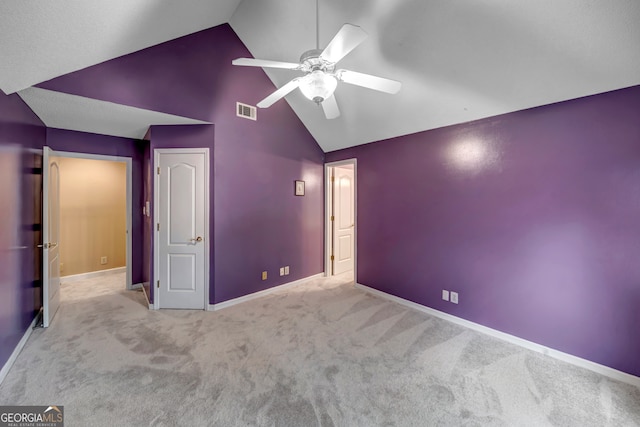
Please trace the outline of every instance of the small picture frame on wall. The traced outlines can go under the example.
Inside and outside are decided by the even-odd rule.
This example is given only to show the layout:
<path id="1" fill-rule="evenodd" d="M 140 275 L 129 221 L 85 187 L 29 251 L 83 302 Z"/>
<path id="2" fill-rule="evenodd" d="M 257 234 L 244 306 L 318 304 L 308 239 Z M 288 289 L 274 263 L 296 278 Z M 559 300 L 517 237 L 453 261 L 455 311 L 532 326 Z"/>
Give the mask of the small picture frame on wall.
<path id="1" fill-rule="evenodd" d="M 300 180 L 296 180 L 295 183 L 295 196 L 304 196 L 305 194 L 305 181 Z"/>

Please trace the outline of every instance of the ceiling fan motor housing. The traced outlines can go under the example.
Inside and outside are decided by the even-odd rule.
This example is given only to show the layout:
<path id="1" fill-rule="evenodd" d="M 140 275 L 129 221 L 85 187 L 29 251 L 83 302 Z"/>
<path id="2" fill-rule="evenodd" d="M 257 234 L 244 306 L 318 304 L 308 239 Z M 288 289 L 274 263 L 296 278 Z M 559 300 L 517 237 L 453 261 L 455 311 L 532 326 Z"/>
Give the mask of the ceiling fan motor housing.
<path id="1" fill-rule="evenodd" d="M 327 61 L 321 57 L 323 51 L 318 49 L 313 49 L 305 52 L 301 55 L 300 60 L 301 66 L 301 70 L 308 73 L 314 71 L 319 70 L 326 73 L 332 73 L 335 68 L 335 64 Z"/>

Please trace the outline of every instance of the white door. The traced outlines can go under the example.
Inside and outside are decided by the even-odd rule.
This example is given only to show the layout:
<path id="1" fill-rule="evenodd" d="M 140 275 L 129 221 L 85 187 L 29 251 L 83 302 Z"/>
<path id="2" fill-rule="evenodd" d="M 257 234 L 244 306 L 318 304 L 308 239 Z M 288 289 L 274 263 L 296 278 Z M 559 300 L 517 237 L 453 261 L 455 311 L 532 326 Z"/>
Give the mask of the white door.
<path id="1" fill-rule="evenodd" d="M 352 166 L 347 167 L 334 167 L 333 176 L 333 257 L 333 270 L 334 274 L 339 274 L 354 270 L 354 251 L 355 243 L 354 238 L 355 214 L 354 210 L 355 204 L 354 195 L 354 171 Z"/>
<path id="2" fill-rule="evenodd" d="M 208 184 L 209 180 L 208 165 L 208 149 L 192 150 L 156 150 L 156 163 L 159 167 L 157 200 L 159 209 L 157 218 L 159 231 L 157 231 L 158 250 L 157 267 L 158 274 L 157 291 L 158 308 L 191 309 L 206 309 L 208 281 L 206 272 L 208 264 Z"/>
<path id="3" fill-rule="evenodd" d="M 51 156 L 51 150 L 47 147 L 43 147 L 43 216 L 42 220 L 43 226 L 43 318 L 43 327 L 49 327 L 59 307 L 60 301 L 60 273 L 59 240 L 60 213 L 59 204 L 59 192 L 60 172 L 58 163 Z"/>

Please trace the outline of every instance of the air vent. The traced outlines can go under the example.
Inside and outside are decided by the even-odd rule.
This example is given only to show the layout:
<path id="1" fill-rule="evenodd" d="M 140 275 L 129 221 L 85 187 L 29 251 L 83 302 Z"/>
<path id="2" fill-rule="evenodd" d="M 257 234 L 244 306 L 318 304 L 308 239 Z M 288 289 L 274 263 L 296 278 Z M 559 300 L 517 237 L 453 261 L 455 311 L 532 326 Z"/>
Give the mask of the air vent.
<path id="1" fill-rule="evenodd" d="M 236 104 L 237 108 L 236 112 L 238 117 L 241 117 L 253 120 L 257 120 L 257 110 L 255 106 L 252 106 L 238 102 Z"/>

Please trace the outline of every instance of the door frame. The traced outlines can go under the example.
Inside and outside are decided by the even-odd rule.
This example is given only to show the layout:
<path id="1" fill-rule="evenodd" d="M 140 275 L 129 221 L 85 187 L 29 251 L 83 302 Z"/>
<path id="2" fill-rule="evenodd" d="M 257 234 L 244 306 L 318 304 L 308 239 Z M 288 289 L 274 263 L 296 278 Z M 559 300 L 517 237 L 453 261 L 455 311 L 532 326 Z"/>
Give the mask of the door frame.
<path id="1" fill-rule="evenodd" d="M 132 282 L 132 196 L 132 157 L 126 157 L 83 153 L 77 152 L 59 151 L 51 149 L 50 156 L 57 157 L 107 161 L 122 162 L 126 163 L 126 253 L 126 282 L 125 287 L 128 291 L 134 289 L 134 285 Z"/>
<path id="2" fill-rule="evenodd" d="M 204 183 L 205 187 L 204 192 L 205 196 L 204 205 L 205 209 L 204 218 L 204 246 L 204 282 L 205 286 L 204 293 L 204 311 L 207 311 L 209 306 L 210 282 L 210 249 L 211 245 L 210 222 L 210 161 L 209 148 L 204 147 L 202 148 L 171 148 L 153 149 L 153 162 L 152 169 L 154 175 L 153 202 L 153 224 L 159 224 L 160 202 L 159 192 L 160 188 L 159 176 L 158 172 L 160 156 L 162 154 L 204 154 L 205 158 L 204 167 Z M 153 231 L 153 281 L 157 284 L 160 276 L 159 253 L 159 231 L 157 225 Z M 156 286 L 153 293 L 153 310 L 160 310 L 160 296 Z M 149 285 L 154 287 L 154 282 Z"/>
<path id="3" fill-rule="evenodd" d="M 354 173 L 354 217 L 355 221 L 354 234 L 354 246 L 353 250 L 354 258 L 354 280 L 357 284 L 357 268 L 358 262 L 357 253 L 358 247 L 357 243 L 358 239 L 358 210 L 357 203 L 358 195 L 357 158 L 352 158 L 339 161 L 325 163 L 324 167 L 325 183 L 325 216 L 324 223 L 325 227 L 324 252 L 325 265 L 324 272 L 326 277 L 332 276 L 331 255 L 332 229 L 330 218 L 333 206 L 333 187 L 331 183 L 331 168 L 348 165 L 353 165 Z"/>

